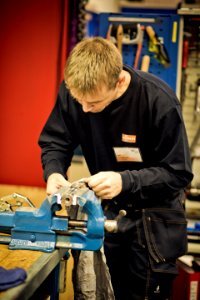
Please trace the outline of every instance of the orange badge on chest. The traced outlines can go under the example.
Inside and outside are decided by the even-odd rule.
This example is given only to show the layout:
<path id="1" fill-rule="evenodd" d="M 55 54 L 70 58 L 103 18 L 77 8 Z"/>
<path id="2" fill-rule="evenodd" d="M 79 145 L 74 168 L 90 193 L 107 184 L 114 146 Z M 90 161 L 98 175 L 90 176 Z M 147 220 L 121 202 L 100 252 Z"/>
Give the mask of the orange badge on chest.
<path id="1" fill-rule="evenodd" d="M 128 143 L 136 143 L 136 135 L 132 135 L 122 134 L 122 141 Z"/>

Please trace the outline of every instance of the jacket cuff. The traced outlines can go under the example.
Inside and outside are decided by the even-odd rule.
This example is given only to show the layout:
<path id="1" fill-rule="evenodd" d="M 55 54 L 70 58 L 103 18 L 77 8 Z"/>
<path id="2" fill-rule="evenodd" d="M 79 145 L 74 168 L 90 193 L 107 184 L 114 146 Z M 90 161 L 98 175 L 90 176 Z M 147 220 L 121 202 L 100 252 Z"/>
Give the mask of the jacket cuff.
<path id="1" fill-rule="evenodd" d="M 67 178 L 66 175 L 66 173 L 60 165 L 58 161 L 54 160 L 52 160 L 49 164 L 45 166 L 44 171 L 44 179 L 46 182 L 48 178 L 51 174 L 56 173 L 58 173 L 64 176 L 65 180 Z"/>
<path id="2" fill-rule="evenodd" d="M 120 172 L 120 174 L 122 178 L 122 192 L 131 192 L 129 191 L 133 190 L 134 186 L 134 183 L 132 179 L 132 176 L 130 176 L 130 171 L 126 170 L 127 171 Z"/>

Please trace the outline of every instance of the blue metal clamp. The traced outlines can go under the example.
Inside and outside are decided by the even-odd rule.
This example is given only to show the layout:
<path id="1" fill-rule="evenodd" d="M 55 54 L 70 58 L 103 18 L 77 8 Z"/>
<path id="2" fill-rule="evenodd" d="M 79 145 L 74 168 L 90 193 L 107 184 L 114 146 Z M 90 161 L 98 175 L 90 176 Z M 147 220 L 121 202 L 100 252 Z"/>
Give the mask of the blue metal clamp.
<path id="1" fill-rule="evenodd" d="M 43 202 L 40 208 L 26 207 L 20 207 L 14 212 L 1 212 L 0 217 L 0 231 L 11 233 L 9 237 L 0 236 L 0 243 L 4 243 L 9 240 L 9 249 L 21 249 L 38 250 L 46 252 L 51 252 L 56 248 L 60 248 L 86 250 L 99 250 L 103 243 L 104 233 L 104 216 L 100 200 L 95 195 L 93 191 L 86 187 L 81 194 L 73 190 L 73 197 L 76 197 L 76 205 L 78 205 L 81 212 L 81 216 L 86 216 L 84 220 L 80 219 L 74 220 L 67 216 L 62 216 L 56 215 L 56 211 L 60 211 L 62 207 L 61 203 L 62 193 L 58 193 L 46 198 Z"/>

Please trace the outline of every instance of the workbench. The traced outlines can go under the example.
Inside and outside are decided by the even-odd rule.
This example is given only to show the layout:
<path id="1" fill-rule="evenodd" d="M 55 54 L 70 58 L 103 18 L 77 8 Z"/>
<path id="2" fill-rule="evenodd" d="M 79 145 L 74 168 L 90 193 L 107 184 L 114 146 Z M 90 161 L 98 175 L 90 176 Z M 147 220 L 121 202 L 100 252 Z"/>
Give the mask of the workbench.
<path id="1" fill-rule="evenodd" d="M 5 291 L 0 292 L 0 299 L 11 300 L 17 300 L 35 299 L 39 300 L 46 299 L 49 295 L 51 299 L 58 299 L 59 270 L 60 260 L 64 257 L 66 253 L 65 249 L 56 250 L 51 253 L 47 253 L 38 251 L 24 250 L 9 250 L 7 245 L 0 245 L 0 266 L 5 268 L 10 269 L 18 267 L 23 268 L 27 273 L 27 277 L 25 282 L 15 287 L 9 289 Z"/>

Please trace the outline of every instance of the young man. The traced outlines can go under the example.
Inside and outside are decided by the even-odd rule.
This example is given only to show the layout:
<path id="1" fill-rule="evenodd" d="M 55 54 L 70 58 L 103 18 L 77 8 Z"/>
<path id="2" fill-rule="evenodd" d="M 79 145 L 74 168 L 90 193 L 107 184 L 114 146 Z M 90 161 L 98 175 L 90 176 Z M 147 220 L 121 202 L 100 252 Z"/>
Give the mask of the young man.
<path id="1" fill-rule="evenodd" d="M 139 299 L 169 299 L 172 282 L 177 273 L 175 260 L 186 252 L 186 223 L 182 201 L 184 193 L 184 189 L 192 179 L 189 150 L 180 104 L 174 93 L 167 84 L 150 74 L 134 70 L 122 64 L 122 58 L 118 50 L 111 42 L 99 37 L 85 39 L 75 46 L 68 59 L 65 68 L 65 81 L 61 84 L 56 104 L 44 127 L 39 140 L 39 144 L 42 149 L 42 162 L 44 170 L 44 176 L 47 181 L 47 194 L 52 194 L 60 187 L 70 184 L 66 177 L 66 171 L 70 165 L 74 149 L 80 144 L 92 177 L 84 179 L 97 196 L 101 198 L 106 217 L 113 220 L 122 208 L 128 213 L 119 221 L 119 233 L 106 233 L 104 246 L 116 299 L 124 300 Z"/>

